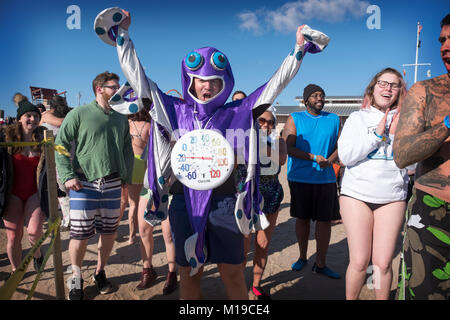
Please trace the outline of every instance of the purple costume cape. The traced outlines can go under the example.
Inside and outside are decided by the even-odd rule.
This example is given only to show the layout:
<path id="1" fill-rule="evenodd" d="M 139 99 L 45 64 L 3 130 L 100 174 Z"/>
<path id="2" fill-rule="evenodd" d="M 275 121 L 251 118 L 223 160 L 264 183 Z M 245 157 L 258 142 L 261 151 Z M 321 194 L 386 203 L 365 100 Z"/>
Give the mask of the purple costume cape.
<path id="1" fill-rule="evenodd" d="M 184 100 L 164 94 L 151 79 L 147 78 L 138 58 L 133 44 L 126 30 L 118 28 L 116 43 L 121 68 L 128 81 L 110 101 L 112 107 L 128 100 L 124 97 L 131 87 L 139 98 L 137 102 L 139 110 L 141 106 L 141 98 L 148 98 L 152 100 L 153 106 L 150 112 L 152 124 L 148 147 L 147 180 L 144 184 L 151 190 L 152 197 L 145 215 L 146 220 L 166 218 L 168 209 L 168 193 L 173 175 L 170 165 L 171 139 L 178 139 L 185 132 L 199 129 L 194 114 L 203 129 L 218 129 L 227 139 L 237 154 L 242 156 L 247 166 L 247 174 L 244 190 L 238 194 L 235 209 L 236 222 L 243 234 L 247 234 L 254 230 L 264 229 L 268 226 L 268 222 L 261 210 L 261 196 L 258 189 L 259 175 L 258 146 L 258 136 L 252 111 L 259 107 L 260 113 L 272 104 L 275 99 L 297 73 L 304 55 L 308 51 L 314 53 L 322 50 L 310 41 L 300 46 L 296 43 L 295 47 L 269 81 L 253 92 L 245 99 L 225 104 L 234 87 L 234 80 L 229 62 L 224 55 L 214 48 L 206 47 L 191 52 L 182 62 L 182 80 Z M 210 207 L 212 190 L 201 191 L 183 187 L 187 210 L 194 233 L 185 243 L 185 255 L 192 267 L 191 275 L 195 274 L 206 260 L 205 243 L 205 228 Z M 194 77 L 204 79 L 221 78 L 223 83 L 221 92 L 206 102 L 196 99 L 189 91 Z M 248 138 L 243 142 L 236 141 L 239 137 L 234 138 L 227 129 L 241 130 L 241 133 L 247 132 Z M 150 210 L 153 203 L 155 210 Z M 135 110 L 134 106 L 128 108 Z"/>

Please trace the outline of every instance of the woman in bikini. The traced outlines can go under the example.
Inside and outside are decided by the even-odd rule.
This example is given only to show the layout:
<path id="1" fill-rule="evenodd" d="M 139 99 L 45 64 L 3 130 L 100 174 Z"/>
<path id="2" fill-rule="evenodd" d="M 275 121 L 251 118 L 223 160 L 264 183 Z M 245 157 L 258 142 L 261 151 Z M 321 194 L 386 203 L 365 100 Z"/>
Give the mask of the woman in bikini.
<path id="1" fill-rule="evenodd" d="M 132 184 L 128 185 L 122 189 L 121 212 L 119 221 L 121 220 L 127 204 L 129 204 L 129 211 L 128 215 L 129 227 L 129 244 L 133 244 L 136 243 L 136 235 L 138 228 L 138 220 L 136 219 L 138 210 L 139 196 L 143 185 L 143 181 L 146 168 L 146 145 L 149 137 L 150 129 L 150 118 L 147 106 L 137 113 L 129 115 L 128 118 L 130 130 L 130 134 L 132 139 L 132 146 L 134 154 L 134 162 Z"/>
<path id="2" fill-rule="evenodd" d="M 41 148 L 38 146 L 28 146 L 24 147 L 8 147 L 8 158 L 9 168 L 8 177 L 9 177 L 6 206 L 3 215 L 3 219 L 7 235 L 7 254 L 11 264 L 13 273 L 20 264 L 22 259 L 22 242 L 24 225 L 26 227 L 30 243 L 33 247 L 43 233 L 44 213 L 41 211 L 38 193 L 38 167 L 41 160 Z M 17 123 L 11 125 L 6 128 L 6 142 L 31 142 L 36 140 L 36 129 L 39 129 L 40 113 L 39 109 L 28 101 L 23 95 L 22 100 L 18 100 L 17 119 Z M 38 271 L 43 263 L 43 256 L 39 248 L 34 255 L 34 268 Z"/>

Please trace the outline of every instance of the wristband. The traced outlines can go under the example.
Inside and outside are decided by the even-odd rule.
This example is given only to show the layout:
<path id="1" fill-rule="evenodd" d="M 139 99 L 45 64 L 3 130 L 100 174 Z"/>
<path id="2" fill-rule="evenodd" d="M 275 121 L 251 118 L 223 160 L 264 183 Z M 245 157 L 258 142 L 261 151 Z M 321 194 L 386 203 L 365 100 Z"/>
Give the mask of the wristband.
<path id="1" fill-rule="evenodd" d="M 378 138 L 382 139 L 384 137 L 379 135 L 378 135 L 375 130 L 374 133 Z"/>
<path id="2" fill-rule="evenodd" d="M 449 128 L 450 130 L 450 122 L 449 115 L 447 115 L 444 119 L 444 123 L 448 130 Z"/>
<path id="3" fill-rule="evenodd" d="M 317 156 L 315 155 L 314 154 L 313 160 L 314 162 L 318 162 L 315 160 L 317 160 Z"/>

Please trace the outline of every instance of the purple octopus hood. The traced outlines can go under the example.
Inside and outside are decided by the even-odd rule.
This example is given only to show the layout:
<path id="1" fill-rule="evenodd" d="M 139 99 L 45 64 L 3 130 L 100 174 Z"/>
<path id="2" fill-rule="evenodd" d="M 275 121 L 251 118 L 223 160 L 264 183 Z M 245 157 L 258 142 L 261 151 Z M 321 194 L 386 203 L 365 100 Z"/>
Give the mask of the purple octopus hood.
<path id="1" fill-rule="evenodd" d="M 234 85 L 234 79 L 230 64 L 226 56 L 221 52 L 215 48 L 211 47 L 204 47 L 190 52 L 182 61 L 182 81 L 183 97 L 187 104 L 195 105 L 200 115 L 210 115 L 216 111 L 217 109 L 225 104 L 233 89 Z M 205 102 L 196 98 L 189 90 L 193 82 L 194 76 L 205 80 L 209 79 L 220 78 L 223 84 L 222 89 L 217 95 Z"/>

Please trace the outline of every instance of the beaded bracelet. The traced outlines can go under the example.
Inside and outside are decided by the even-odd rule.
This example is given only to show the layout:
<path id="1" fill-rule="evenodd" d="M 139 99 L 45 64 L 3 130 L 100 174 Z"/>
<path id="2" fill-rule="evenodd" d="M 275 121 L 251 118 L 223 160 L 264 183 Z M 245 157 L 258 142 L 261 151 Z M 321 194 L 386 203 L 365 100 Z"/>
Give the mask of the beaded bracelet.
<path id="1" fill-rule="evenodd" d="M 384 137 L 379 135 L 378 135 L 375 130 L 374 133 L 378 138 L 382 139 Z"/>
<path id="2" fill-rule="evenodd" d="M 317 160 L 317 156 L 315 155 L 314 154 L 313 160 L 314 162 L 318 162 L 315 160 Z"/>

